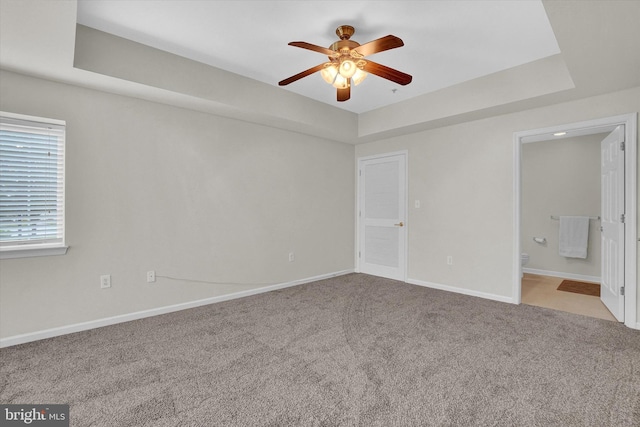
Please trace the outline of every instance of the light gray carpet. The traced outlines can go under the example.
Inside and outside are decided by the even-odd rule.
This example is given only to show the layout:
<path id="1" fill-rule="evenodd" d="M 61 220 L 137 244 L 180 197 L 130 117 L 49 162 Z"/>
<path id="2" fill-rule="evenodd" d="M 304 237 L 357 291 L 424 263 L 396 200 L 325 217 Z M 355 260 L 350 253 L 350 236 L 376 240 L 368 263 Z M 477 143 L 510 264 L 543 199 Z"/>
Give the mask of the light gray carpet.
<path id="1" fill-rule="evenodd" d="M 69 403 L 73 426 L 414 426 L 421 425 L 466 426 L 640 426 L 640 333 L 616 323 L 530 306 L 517 306 L 424 288 L 359 274 L 354 274 L 232 301 L 3 349 L 1 354 L 0 399 L 1 403 Z"/>

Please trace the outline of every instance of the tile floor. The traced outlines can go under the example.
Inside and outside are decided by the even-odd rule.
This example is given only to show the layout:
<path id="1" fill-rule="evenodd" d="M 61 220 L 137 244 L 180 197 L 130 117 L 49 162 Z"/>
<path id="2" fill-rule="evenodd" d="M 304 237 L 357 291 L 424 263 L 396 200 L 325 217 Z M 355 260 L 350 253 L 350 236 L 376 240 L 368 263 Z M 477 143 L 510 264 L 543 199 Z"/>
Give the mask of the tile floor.
<path id="1" fill-rule="evenodd" d="M 521 283 L 521 302 L 525 304 L 544 307 L 607 320 L 617 321 L 600 300 L 599 297 L 584 295 L 556 290 L 563 279 L 561 278 L 530 274 L 525 273 Z"/>

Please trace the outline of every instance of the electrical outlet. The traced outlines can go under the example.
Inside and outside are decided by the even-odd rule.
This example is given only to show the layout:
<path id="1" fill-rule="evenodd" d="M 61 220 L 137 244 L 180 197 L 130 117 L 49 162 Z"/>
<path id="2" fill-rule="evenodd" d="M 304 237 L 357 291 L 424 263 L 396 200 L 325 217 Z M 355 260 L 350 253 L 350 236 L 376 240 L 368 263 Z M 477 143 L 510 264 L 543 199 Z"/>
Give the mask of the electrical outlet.
<path id="1" fill-rule="evenodd" d="M 289 255 L 289 262 L 293 262 L 295 260 L 295 256 L 294 252 L 290 252 Z"/>
<path id="2" fill-rule="evenodd" d="M 156 276 L 155 271 L 148 271 L 147 274 L 147 281 L 148 283 L 152 283 L 156 281 Z"/>
<path id="3" fill-rule="evenodd" d="M 110 288 L 111 286 L 111 276 L 109 275 L 101 275 L 100 278 L 100 287 L 104 289 L 105 288 Z"/>
<path id="4" fill-rule="evenodd" d="M 453 265 L 453 257 L 451 256 L 447 256 L 447 264 L 449 265 Z"/>

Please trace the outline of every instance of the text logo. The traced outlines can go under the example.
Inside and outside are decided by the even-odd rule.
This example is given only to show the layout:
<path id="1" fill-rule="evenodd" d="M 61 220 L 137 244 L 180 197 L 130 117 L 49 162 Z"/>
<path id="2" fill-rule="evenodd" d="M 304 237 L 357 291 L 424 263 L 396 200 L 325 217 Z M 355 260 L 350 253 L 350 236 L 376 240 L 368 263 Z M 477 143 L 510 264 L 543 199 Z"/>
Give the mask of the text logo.
<path id="1" fill-rule="evenodd" d="M 0 426 L 25 426 L 48 427 L 69 427 L 69 405 L 57 404 L 46 405 L 42 404 L 33 405 L 29 404 L 22 405 L 14 404 L 5 405 L 0 403 Z"/>

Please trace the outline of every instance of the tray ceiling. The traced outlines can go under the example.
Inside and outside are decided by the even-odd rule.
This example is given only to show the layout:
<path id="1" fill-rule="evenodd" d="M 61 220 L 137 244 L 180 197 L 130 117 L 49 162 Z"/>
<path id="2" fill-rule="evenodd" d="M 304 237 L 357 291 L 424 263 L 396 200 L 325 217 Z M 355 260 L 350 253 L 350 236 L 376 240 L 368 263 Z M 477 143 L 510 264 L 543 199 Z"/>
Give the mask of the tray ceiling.
<path id="1" fill-rule="evenodd" d="M 214 1 L 130 0 L 124 1 L 82 0 L 78 2 L 77 23 L 194 60 L 262 82 L 276 86 L 278 81 L 325 61 L 326 57 L 321 54 L 289 46 L 290 41 L 303 41 L 327 47 L 337 40 L 334 29 L 341 24 L 353 25 L 357 29 L 352 39 L 362 43 L 390 34 L 402 38 L 406 46 L 371 56 L 372 60 L 413 75 L 413 82 L 407 86 L 401 86 L 375 76 L 369 76 L 361 85 L 354 87 L 350 101 L 339 103 L 335 100 L 335 90 L 324 82 L 318 73 L 281 88 L 356 113 L 362 113 L 554 55 L 560 51 L 541 1 L 376 1 Z"/>

